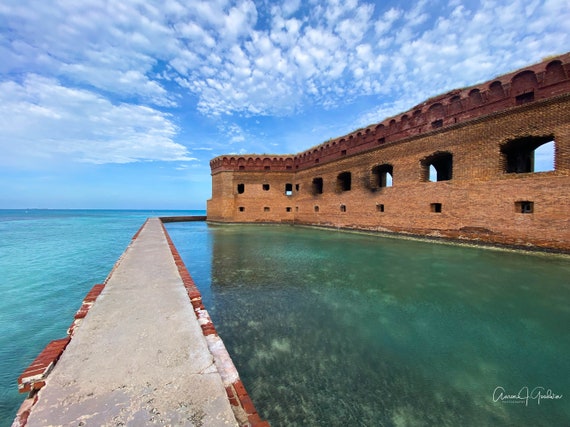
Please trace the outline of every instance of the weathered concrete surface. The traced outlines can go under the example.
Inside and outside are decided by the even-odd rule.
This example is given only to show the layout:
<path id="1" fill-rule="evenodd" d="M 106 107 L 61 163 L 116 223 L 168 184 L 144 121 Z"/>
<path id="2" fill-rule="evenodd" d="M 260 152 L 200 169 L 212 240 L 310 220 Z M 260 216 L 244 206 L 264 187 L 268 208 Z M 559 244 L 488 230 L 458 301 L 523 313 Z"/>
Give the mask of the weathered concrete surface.
<path id="1" fill-rule="evenodd" d="M 150 219 L 123 255 L 111 275 L 103 291 L 85 319 L 76 330 L 70 343 L 39 394 L 39 398 L 28 420 L 28 426 L 123 426 L 158 425 L 233 426 L 237 424 L 219 373 L 187 296 L 158 219 Z"/>

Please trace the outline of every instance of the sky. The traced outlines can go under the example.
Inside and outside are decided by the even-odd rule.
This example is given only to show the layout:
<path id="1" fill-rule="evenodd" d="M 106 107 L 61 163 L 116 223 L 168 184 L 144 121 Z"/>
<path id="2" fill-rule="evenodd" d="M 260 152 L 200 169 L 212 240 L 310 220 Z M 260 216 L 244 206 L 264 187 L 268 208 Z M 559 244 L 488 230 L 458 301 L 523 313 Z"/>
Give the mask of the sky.
<path id="1" fill-rule="evenodd" d="M 416 1 L 370 0 L 162 0 L 158 1 L 140 0 L 1 0 L 0 5 L 0 208 L 188 209 L 204 209 L 211 194 L 210 160 L 218 155 L 240 153 L 292 154 L 403 112 L 429 98 L 455 88 L 473 85 L 570 50 L 570 2 L 566 0 L 420 0 Z"/>

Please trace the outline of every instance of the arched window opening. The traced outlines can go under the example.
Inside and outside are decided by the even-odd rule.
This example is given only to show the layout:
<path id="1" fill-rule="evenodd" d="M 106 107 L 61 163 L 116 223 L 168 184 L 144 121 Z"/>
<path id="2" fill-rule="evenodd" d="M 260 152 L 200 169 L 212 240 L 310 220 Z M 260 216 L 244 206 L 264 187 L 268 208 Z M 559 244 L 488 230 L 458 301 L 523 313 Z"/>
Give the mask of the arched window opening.
<path id="1" fill-rule="evenodd" d="M 472 106 L 476 106 L 482 104 L 483 101 L 481 93 L 479 89 L 474 89 L 469 92 L 469 99 L 472 105 Z"/>
<path id="2" fill-rule="evenodd" d="M 555 170 L 555 142 L 553 136 L 545 136 L 543 137 L 529 137 L 519 138 L 508 142 L 500 149 L 504 157 L 505 173 L 522 173 L 545 172 Z"/>
<path id="3" fill-rule="evenodd" d="M 545 84 L 553 84 L 562 81 L 566 79 L 565 71 L 561 61 L 557 60 L 551 62 L 547 65 L 546 70 L 544 81 Z"/>
<path id="4" fill-rule="evenodd" d="M 238 184 L 237 185 L 237 193 L 239 194 L 243 194 L 245 190 L 245 185 L 242 183 Z"/>
<path id="5" fill-rule="evenodd" d="M 511 83 L 511 90 L 514 95 L 518 95 L 531 91 L 538 86 L 538 83 L 536 75 L 532 70 L 526 70 L 519 73 L 512 78 Z"/>
<path id="6" fill-rule="evenodd" d="M 393 166 L 389 164 L 384 164 L 382 165 L 378 165 L 372 168 L 372 180 L 371 184 L 373 189 L 388 187 L 391 187 L 393 183 Z"/>
<path id="7" fill-rule="evenodd" d="M 404 114 L 401 118 L 401 123 L 402 129 L 407 129 L 409 126 L 409 119 L 408 115 Z"/>
<path id="8" fill-rule="evenodd" d="M 527 70 L 515 75 L 511 82 L 511 92 L 515 97 L 516 105 L 521 105 L 526 103 L 533 102 L 535 98 L 534 94 L 534 90 L 538 85 L 536 75 L 533 71 Z"/>
<path id="9" fill-rule="evenodd" d="M 489 87 L 489 91 L 491 98 L 495 100 L 501 98 L 505 97 L 503 85 L 500 81 L 496 81 L 492 83 L 491 83 Z"/>
<path id="10" fill-rule="evenodd" d="M 351 173 L 349 172 L 343 172 L 338 175 L 337 180 L 337 187 L 339 191 L 350 191 L 351 189 Z"/>
<path id="11" fill-rule="evenodd" d="M 312 182 L 312 193 L 313 195 L 322 194 L 323 192 L 323 178 L 319 177 L 318 178 L 314 178 Z"/>
<path id="12" fill-rule="evenodd" d="M 436 103 L 431 105 L 428 109 L 427 113 L 430 121 L 434 121 L 443 118 L 445 114 L 443 105 L 440 103 Z"/>
<path id="13" fill-rule="evenodd" d="M 423 171 L 423 180 L 435 182 L 438 181 L 446 181 L 452 179 L 453 171 L 453 157 L 451 153 L 445 152 L 436 153 L 428 157 L 421 162 Z"/>

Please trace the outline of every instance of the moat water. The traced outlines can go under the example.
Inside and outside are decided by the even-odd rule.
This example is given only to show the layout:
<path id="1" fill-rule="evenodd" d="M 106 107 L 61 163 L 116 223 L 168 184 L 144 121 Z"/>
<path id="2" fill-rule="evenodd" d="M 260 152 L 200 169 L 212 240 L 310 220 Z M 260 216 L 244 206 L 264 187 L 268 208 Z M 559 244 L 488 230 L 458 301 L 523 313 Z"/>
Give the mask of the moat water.
<path id="1" fill-rule="evenodd" d="M 275 426 L 553 426 L 570 425 L 570 262 L 567 257 L 517 253 L 284 226 L 256 226 L 208 225 L 204 223 L 167 223 L 168 231 L 202 293 L 206 307 L 226 345 L 261 416 Z"/>

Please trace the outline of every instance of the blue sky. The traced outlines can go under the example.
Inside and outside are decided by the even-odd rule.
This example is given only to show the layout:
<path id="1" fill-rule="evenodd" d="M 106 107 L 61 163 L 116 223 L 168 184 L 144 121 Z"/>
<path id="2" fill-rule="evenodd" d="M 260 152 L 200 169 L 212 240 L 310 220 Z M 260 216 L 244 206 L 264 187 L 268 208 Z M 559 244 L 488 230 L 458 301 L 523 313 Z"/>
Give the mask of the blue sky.
<path id="1" fill-rule="evenodd" d="M 0 208 L 72 208 L 205 209 L 205 202 L 211 195 L 209 160 L 218 155 L 232 153 L 294 153 L 406 110 L 428 98 L 454 88 L 472 85 L 539 61 L 545 57 L 570 51 L 570 3 L 566 0 L 483 0 L 479 1 L 429 0 L 411 2 L 346 0 L 284 0 L 164 0 L 155 2 L 138 0 L 49 0 L 45 1 L 2 0 L 0 8 Z"/>

